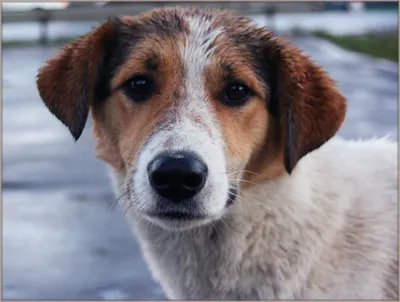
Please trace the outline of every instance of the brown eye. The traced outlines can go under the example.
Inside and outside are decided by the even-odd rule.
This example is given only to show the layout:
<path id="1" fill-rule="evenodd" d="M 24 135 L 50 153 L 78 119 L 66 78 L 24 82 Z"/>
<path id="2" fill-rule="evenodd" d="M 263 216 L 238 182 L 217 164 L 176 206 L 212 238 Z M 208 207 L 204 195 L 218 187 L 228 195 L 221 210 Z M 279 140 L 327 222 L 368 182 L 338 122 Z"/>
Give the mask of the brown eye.
<path id="1" fill-rule="evenodd" d="M 146 76 L 142 75 L 139 75 L 132 77 L 129 81 L 128 80 L 124 86 L 125 93 L 135 102 L 141 102 L 145 100 L 151 96 L 153 92 L 153 83 L 152 79 Z"/>
<path id="2" fill-rule="evenodd" d="M 246 86 L 243 84 L 238 83 L 234 83 L 227 86 L 225 90 L 223 99 L 226 104 L 231 106 L 235 106 L 243 104 L 248 98 L 250 94 L 250 89 Z"/>

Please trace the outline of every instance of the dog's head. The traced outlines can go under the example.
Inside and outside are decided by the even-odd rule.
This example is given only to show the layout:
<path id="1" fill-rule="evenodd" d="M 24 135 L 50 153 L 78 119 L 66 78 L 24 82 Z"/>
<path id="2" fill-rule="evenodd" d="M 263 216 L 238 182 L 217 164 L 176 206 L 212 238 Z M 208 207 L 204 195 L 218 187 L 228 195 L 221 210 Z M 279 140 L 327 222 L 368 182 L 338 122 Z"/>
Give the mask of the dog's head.
<path id="1" fill-rule="evenodd" d="M 244 185 L 279 177 L 292 171 L 302 157 L 320 146 L 334 135 L 344 119 L 346 107 L 344 98 L 336 89 L 334 83 L 324 71 L 292 45 L 262 28 L 257 28 L 251 20 L 228 11 L 202 9 L 165 8 L 154 10 L 136 17 L 124 17 L 106 22 L 67 46 L 39 70 L 37 82 L 40 94 L 50 111 L 68 127 L 75 139 L 80 137 L 90 109 L 92 115 L 99 157 L 125 176 L 127 189 L 134 211 L 167 228 L 184 228 L 202 224 L 221 217 Z"/>

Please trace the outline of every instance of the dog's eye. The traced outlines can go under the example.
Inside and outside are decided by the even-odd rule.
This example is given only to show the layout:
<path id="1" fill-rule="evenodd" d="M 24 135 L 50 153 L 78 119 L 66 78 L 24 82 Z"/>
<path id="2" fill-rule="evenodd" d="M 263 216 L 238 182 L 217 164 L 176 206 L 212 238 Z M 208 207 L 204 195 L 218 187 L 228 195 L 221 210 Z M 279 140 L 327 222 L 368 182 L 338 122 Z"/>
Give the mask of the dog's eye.
<path id="1" fill-rule="evenodd" d="M 141 102 L 145 100 L 150 97 L 153 92 L 153 83 L 152 79 L 144 75 L 138 75 L 133 77 L 124 85 L 124 89 L 127 94 L 133 101 L 137 102 Z"/>
<path id="2" fill-rule="evenodd" d="M 227 86 L 225 89 L 223 97 L 224 102 L 231 106 L 235 106 L 243 104 L 248 98 L 250 94 L 250 90 L 246 85 L 238 83 L 234 83 Z"/>

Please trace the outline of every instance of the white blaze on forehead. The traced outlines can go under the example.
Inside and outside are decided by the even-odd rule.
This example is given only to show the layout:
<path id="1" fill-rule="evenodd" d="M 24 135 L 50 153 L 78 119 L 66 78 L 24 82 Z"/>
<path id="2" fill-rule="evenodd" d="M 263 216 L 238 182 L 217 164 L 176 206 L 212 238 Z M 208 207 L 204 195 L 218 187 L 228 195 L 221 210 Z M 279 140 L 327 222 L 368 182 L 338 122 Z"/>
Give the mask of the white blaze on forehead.
<path id="1" fill-rule="evenodd" d="M 217 137 L 219 133 L 216 133 L 218 128 L 207 99 L 204 72 L 207 65 L 209 64 L 215 48 L 211 46 L 217 37 L 223 32 L 222 28 L 212 28 L 211 23 L 203 16 L 189 16 L 184 19 L 188 23 L 189 29 L 189 33 L 180 48 L 182 59 L 186 73 L 185 85 L 186 97 L 180 105 L 180 109 L 181 117 L 188 117 L 195 113 L 202 121 L 203 126 L 209 129 L 200 129 L 203 131 L 214 129 L 212 136 Z"/>
<path id="2" fill-rule="evenodd" d="M 219 34 L 222 33 L 222 28 L 216 28 L 212 29 L 210 21 L 208 21 L 201 17 L 189 17 L 185 20 L 189 23 L 189 34 L 186 43 L 183 48 L 182 56 L 189 69 L 193 64 L 199 67 L 204 67 L 209 61 L 209 59 L 213 52 L 213 48 L 210 47 L 211 45 Z"/>
<path id="3" fill-rule="evenodd" d="M 181 49 L 182 58 L 187 72 L 186 87 L 188 96 L 191 97 L 195 94 L 201 94 L 197 96 L 204 96 L 204 78 L 203 76 L 205 67 L 209 64 L 212 55 L 215 49 L 211 46 L 219 34 L 223 32 L 222 28 L 211 28 L 211 22 L 200 16 L 195 17 L 187 17 L 186 20 L 189 26 L 189 34 L 184 44 Z"/>
<path id="4" fill-rule="evenodd" d="M 180 111 L 181 127 L 183 131 L 188 131 L 193 134 L 193 130 L 185 129 L 185 128 L 194 126 L 197 132 L 207 133 L 204 139 L 212 140 L 214 144 L 219 144 L 223 149 L 223 140 L 217 122 L 207 98 L 204 73 L 205 69 L 210 62 L 215 49 L 212 44 L 219 35 L 223 32 L 223 28 L 212 28 L 210 21 L 203 16 L 190 16 L 185 19 L 189 26 L 189 33 L 181 49 L 181 53 L 186 71 L 185 87 L 186 93 L 186 97 L 180 105 L 179 111 Z M 196 115 L 202 121 L 201 125 L 195 122 L 191 116 Z M 198 150 L 205 149 L 207 143 L 203 142 L 203 146 Z M 187 120 L 184 124 L 183 120 Z M 200 155 L 205 156 L 205 154 Z"/>

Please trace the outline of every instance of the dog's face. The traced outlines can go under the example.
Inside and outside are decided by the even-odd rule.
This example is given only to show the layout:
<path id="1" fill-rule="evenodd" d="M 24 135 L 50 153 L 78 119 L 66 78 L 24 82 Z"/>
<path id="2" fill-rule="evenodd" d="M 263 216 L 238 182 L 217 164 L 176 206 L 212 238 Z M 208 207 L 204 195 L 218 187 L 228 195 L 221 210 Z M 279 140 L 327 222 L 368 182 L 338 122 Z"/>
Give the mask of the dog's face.
<path id="1" fill-rule="evenodd" d="M 251 20 L 228 11 L 174 8 L 154 10 L 136 17 L 125 17 L 107 22 L 69 45 L 40 70 L 37 81 L 40 95 L 50 110 L 67 126 L 76 139 L 80 137 L 90 108 L 92 115 L 99 156 L 126 177 L 126 187 L 133 211 L 166 228 L 173 229 L 189 228 L 220 218 L 234 201 L 239 190 L 250 184 L 278 177 L 291 172 L 301 157 L 320 146 L 335 134 L 342 122 L 345 114 L 345 101 L 328 76 L 317 66 L 293 46 L 263 29 L 256 27 Z"/>

